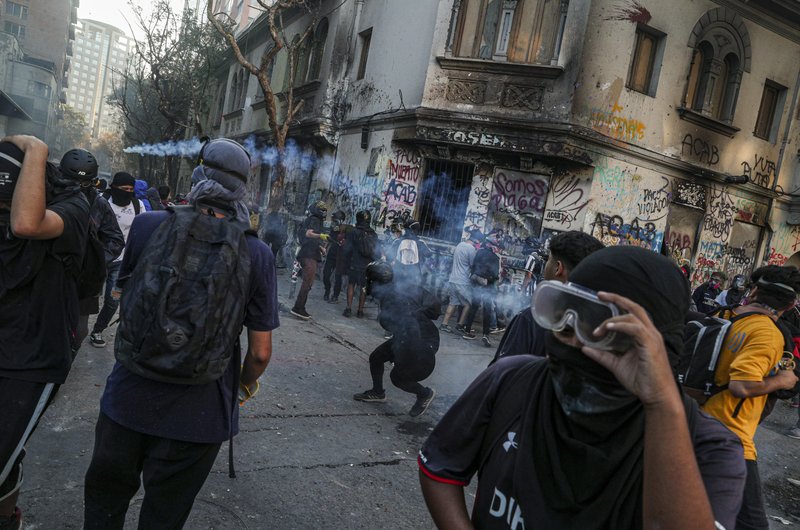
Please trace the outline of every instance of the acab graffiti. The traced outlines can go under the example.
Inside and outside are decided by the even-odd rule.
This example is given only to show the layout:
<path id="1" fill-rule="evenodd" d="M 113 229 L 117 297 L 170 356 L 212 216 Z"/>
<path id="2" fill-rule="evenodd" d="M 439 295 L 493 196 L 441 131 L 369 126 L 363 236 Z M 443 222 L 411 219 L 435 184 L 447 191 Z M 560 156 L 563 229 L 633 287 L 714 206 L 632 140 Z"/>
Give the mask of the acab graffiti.
<path id="1" fill-rule="evenodd" d="M 597 213 L 594 220 L 591 224 L 591 234 L 601 240 L 606 246 L 621 245 L 631 245 L 656 250 L 661 247 L 663 234 L 658 231 L 654 223 L 649 221 L 642 221 L 635 217 L 627 223 L 620 215 L 609 215 L 601 213 Z"/>

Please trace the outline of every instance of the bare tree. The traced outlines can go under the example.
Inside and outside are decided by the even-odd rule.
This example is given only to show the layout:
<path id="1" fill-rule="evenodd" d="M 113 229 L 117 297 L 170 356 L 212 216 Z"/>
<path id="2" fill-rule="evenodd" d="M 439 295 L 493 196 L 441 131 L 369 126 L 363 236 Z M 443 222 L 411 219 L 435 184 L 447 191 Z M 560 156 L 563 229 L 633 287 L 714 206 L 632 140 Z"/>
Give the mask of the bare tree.
<path id="1" fill-rule="evenodd" d="M 295 100 L 294 81 L 301 49 L 309 38 L 316 25 L 318 16 L 319 0 L 257 0 L 266 17 L 270 42 L 266 46 L 258 61 L 252 61 L 247 58 L 235 36 L 235 29 L 230 23 L 226 13 L 214 13 L 213 0 L 207 0 L 207 15 L 210 22 L 228 43 L 238 63 L 257 79 L 264 98 L 269 128 L 279 159 L 275 167 L 267 212 L 279 211 L 283 208 L 286 171 L 284 160 L 286 145 L 290 127 L 304 105 L 304 99 Z M 273 88 L 270 77 L 274 62 L 279 52 L 285 48 L 288 62 L 286 90 L 282 92 Z M 298 11 L 310 17 L 307 25 L 299 34 L 299 38 L 294 38 L 290 41 L 286 33 L 283 17 L 290 10 Z M 280 116 L 278 106 L 279 96 L 283 101 L 284 113 Z"/>
<path id="2" fill-rule="evenodd" d="M 204 133 L 200 117 L 209 113 L 215 71 L 224 64 L 226 46 L 212 26 L 198 21 L 193 11 L 187 8 L 180 12 L 175 11 L 168 0 L 157 0 L 151 6 L 151 14 L 147 16 L 141 6 L 130 1 L 135 23 L 143 37 L 135 41 L 134 56 L 125 73 L 120 71 L 121 82 L 112 101 L 121 109 L 127 123 L 126 137 L 142 143 L 155 143 L 167 140 L 180 140 L 193 128 L 199 136 Z M 177 182 L 177 175 L 180 159 L 175 156 L 164 156 L 163 161 L 163 172 L 157 172 L 153 158 L 140 160 L 140 169 L 143 175 L 166 174 L 168 183 L 174 188 Z"/>

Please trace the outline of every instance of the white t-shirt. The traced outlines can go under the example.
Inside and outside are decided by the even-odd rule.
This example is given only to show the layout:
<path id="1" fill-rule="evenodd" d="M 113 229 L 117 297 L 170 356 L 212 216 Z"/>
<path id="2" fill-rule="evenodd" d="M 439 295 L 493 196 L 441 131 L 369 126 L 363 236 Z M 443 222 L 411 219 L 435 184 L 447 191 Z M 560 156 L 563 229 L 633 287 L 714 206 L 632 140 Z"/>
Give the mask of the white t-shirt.
<path id="1" fill-rule="evenodd" d="M 136 211 L 132 202 L 125 206 L 116 205 L 112 200 L 108 200 L 109 203 L 116 218 L 124 239 L 127 242 L 128 237 L 133 220 L 136 215 Z M 143 203 L 138 199 L 133 199 L 138 201 L 140 208 L 139 213 L 146 211 Z M 124 255 L 124 248 L 123 251 L 115 261 L 118 262 L 122 260 Z"/>

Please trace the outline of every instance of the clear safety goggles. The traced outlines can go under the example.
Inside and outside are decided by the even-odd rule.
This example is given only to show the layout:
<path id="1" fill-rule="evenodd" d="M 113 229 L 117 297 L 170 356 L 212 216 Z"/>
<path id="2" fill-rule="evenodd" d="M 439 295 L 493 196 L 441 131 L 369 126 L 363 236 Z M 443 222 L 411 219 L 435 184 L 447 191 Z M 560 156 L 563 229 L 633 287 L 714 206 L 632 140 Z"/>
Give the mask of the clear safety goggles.
<path id="1" fill-rule="evenodd" d="M 608 319 L 625 313 L 612 303 L 600 300 L 595 291 L 570 283 L 549 280 L 540 282 L 536 287 L 532 297 L 532 311 L 535 321 L 544 328 L 554 331 L 561 331 L 568 327 L 574 330 L 579 340 L 584 344 L 600 350 L 616 352 L 626 352 L 632 344 L 631 337 L 622 333 L 610 332 L 600 338 L 593 335 L 593 331 Z"/>

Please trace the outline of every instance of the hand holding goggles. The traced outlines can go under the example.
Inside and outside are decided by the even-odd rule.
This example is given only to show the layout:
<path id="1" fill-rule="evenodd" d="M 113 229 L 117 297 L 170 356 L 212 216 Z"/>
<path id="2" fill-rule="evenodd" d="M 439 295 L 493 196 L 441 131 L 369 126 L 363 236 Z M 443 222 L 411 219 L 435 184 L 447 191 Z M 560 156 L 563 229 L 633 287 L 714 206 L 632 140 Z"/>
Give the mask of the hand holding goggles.
<path id="1" fill-rule="evenodd" d="M 593 331 L 608 319 L 625 313 L 612 303 L 600 300 L 595 291 L 570 283 L 549 280 L 540 282 L 536 287 L 532 299 L 532 311 L 535 321 L 544 328 L 554 331 L 561 331 L 568 327 L 572 327 L 581 343 L 600 350 L 624 353 L 634 344 L 631 337 L 623 333 L 609 332 L 599 338 L 593 335 Z"/>

